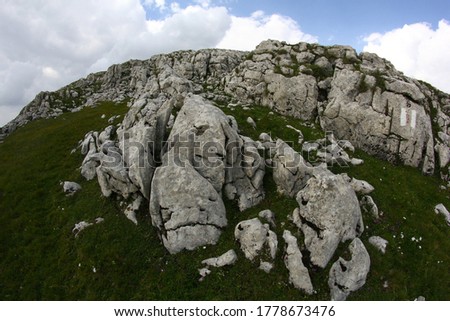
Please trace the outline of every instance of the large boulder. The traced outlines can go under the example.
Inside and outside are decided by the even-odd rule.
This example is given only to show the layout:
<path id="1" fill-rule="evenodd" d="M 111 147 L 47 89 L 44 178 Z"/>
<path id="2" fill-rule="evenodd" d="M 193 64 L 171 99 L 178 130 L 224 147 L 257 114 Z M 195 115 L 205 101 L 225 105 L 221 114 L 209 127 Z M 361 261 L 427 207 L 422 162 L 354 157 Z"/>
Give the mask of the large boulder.
<path id="1" fill-rule="evenodd" d="M 416 84 L 397 80 L 380 74 L 370 75 L 348 68 L 335 71 L 328 97 L 328 103 L 324 109 L 321 119 L 321 125 L 324 130 L 331 131 L 340 139 L 348 139 L 357 147 L 371 154 L 393 162 L 399 161 L 407 165 L 417 167 L 421 166 L 424 173 L 432 173 L 434 169 L 434 146 L 431 119 L 426 108 L 425 97 Z"/>
<path id="2" fill-rule="evenodd" d="M 354 191 L 348 182 L 341 175 L 335 175 L 330 172 L 323 171 L 321 175 L 317 175 L 309 179 L 304 189 L 299 192 L 296 199 L 299 205 L 299 210 L 294 212 L 294 220 L 304 233 L 305 237 L 305 244 L 307 249 L 311 255 L 310 257 L 312 264 L 324 268 L 328 263 L 340 242 L 344 242 L 353 239 L 361 233 L 363 229 L 362 218 L 358 200 Z"/>
<path id="3" fill-rule="evenodd" d="M 178 165 L 186 163 L 191 164 L 200 175 L 209 181 L 219 194 L 224 190 L 224 194 L 228 199 L 237 199 L 240 210 L 244 210 L 257 204 L 264 198 L 263 179 L 265 172 L 265 164 L 258 152 L 256 143 L 249 138 L 239 135 L 232 119 L 225 115 L 221 110 L 199 96 L 188 95 L 176 119 L 168 140 L 168 148 L 175 150 L 174 158 L 169 162 L 174 162 Z"/>
<path id="4" fill-rule="evenodd" d="M 191 250 L 204 245 L 217 243 L 223 228 L 227 225 L 226 212 L 222 199 L 213 186 L 190 165 L 186 163 L 184 167 L 171 165 L 161 166 L 156 169 L 152 183 L 152 191 L 150 199 L 150 213 L 153 225 L 157 227 L 164 245 L 170 253 L 177 253 L 184 249 Z"/>
<path id="5" fill-rule="evenodd" d="M 344 301 L 350 293 L 358 290 L 365 284 L 367 275 L 370 269 L 370 257 L 360 238 L 356 238 L 349 244 L 349 249 L 351 256 L 351 260 L 347 261 L 341 257 L 333 264 L 330 270 L 328 283 L 330 288 L 331 300 L 338 301 Z"/>

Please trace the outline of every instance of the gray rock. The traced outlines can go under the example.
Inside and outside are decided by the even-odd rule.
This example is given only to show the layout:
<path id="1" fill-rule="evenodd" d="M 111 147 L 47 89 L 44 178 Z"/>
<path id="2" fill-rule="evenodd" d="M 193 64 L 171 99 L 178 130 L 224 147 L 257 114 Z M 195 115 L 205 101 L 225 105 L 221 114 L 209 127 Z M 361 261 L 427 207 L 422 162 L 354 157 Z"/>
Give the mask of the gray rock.
<path id="1" fill-rule="evenodd" d="M 259 139 L 262 143 L 273 142 L 273 141 L 269 134 L 265 133 L 261 133 L 259 136 Z"/>
<path id="2" fill-rule="evenodd" d="M 284 260 L 286 267 L 289 271 L 289 280 L 294 286 L 296 288 L 310 295 L 314 292 L 313 286 L 307 269 L 304 265 L 302 259 L 302 255 L 299 249 L 297 242 L 297 238 L 292 235 L 290 231 L 286 230 L 283 233 L 283 237 L 286 243 L 285 255 Z"/>
<path id="3" fill-rule="evenodd" d="M 210 270 L 207 268 L 202 268 L 198 270 L 200 275 L 199 283 L 200 282 L 201 282 L 205 279 L 207 275 L 211 274 L 211 270 Z"/>
<path id="4" fill-rule="evenodd" d="M 387 244 L 388 246 L 388 241 L 378 236 L 371 236 L 368 241 L 372 245 L 385 255 Z"/>
<path id="5" fill-rule="evenodd" d="M 267 224 L 263 225 L 258 218 L 247 220 L 237 224 L 234 234 L 236 239 L 240 244 L 241 249 L 248 260 L 253 260 L 257 257 L 263 254 L 264 250 L 273 259 L 275 258 L 278 244 L 276 234 L 270 230 Z"/>
<path id="6" fill-rule="evenodd" d="M 375 189 L 371 184 L 363 180 L 359 180 L 355 178 L 351 178 L 346 174 L 341 174 L 346 181 L 347 181 L 357 194 L 364 195 L 372 193 Z"/>
<path id="7" fill-rule="evenodd" d="M 79 184 L 75 182 L 66 181 L 61 185 L 63 185 L 63 189 L 65 194 L 72 195 L 74 194 L 83 188 L 79 185 Z"/>
<path id="8" fill-rule="evenodd" d="M 340 175 L 335 175 L 330 172 L 323 171 L 321 175 L 316 175 L 316 177 L 310 178 L 305 188 L 298 193 L 296 198 L 299 205 L 299 210 L 294 212 L 294 219 L 302 230 L 305 236 L 305 243 L 306 247 L 311 254 L 311 261 L 314 265 L 324 268 L 332 257 L 339 243 L 354 239 L 363 229 L 362 218 L 358 200 L 354 191 L 346 180 Z M 299 217 L 295 218 L 297 212 Z"/>
<path id="9" fill-rule="evenodd" d="M 264 219 L 269 223 L 272 228 L 276 228 L 275 215 L 272 211 L 267 209 L 268 210 L 264 210 L 260 212 L 259 212 L 258 216 L 263 219 Z"/>
<path id="10" fill-rule="evenodd" d="M 237 260 L 237 255 L 234 250 L 230 250 L 218 257 L 210 258 L 202 261 L 202 264 L 213 267 L 222 267 L 228 265 L 233 265 Z"/>
<path id="11" fill-rule="evenodd" d="M 450 226 L 450 213 L 442 203 L 436 205 L 434 209 L 435 213 L 443 215 L 445 219 L 447 224 Z"/>
<path id="12" fill-rule="evenodd" d="M 366 195 L 362 197 L 360 201 L 361 210 L 371 215 L 373 218 L 378 219 L 379 217 L 379 212 L 378 208 L 376 204 L 373 200 L 371 196 Z"/>
<path id="13" fill-rule="evenodd" d="M 311 176 L 313 172 L 313 168 L 311 165 L 307 164 L 303 157 L 283 141 L 278 139 L 276 143 L 276 152 L 273 158 L 273 177 L 279 192 L 290 197 L 295 197 L 298 192 L 303 188 L 304 188 L 308 180 Z"/>
<path id="14" fill-rule="evenodd" d="M 431 120 L 423 103 L 417 103 L 423 101 L 424 96 L 416 85 L 396 80 L 389 75 L 379 76 L 375 84 L 371 85 L 370 77 L 365 76 L 360 72 L 345 68 L 335 72 L 328 97 L 328 103 L 320 120 L 323 129 L 333 132 L 338 138 L 350 140 L 355 146 L 373 155 L 393 162 L 399 159 L 405 164 L 416 167 L 422 166 L 423 173 L 432 173 L 434 169 L 433 138 Z M 362 81 L 367 81 L 372 90 L 361 93 L 358 89 Z M 380 83 L 385 83 L 388 90 L 378 87 Z M 382 65 L 386 68 L 386 63 L 381 61 Z"/>
<path id="15" fill-rule="evenodd" d="M 251 125 L 255 130 L 256 128 L 256 124 L 254 120 L 250 117 L 248 117 L 246 121 L 249 125 Z"/>
<path id="16" fill-rule="evenodd" d="M 260 265 L 258 268 L 263 271 L 267 273 L 270 273 L 274 266 L 273 263 L 262 261 L 261 260 Z"/>
<path id="17" fill-rule="evenodd" d="M 72 229 L 72 233 L 74 233 L 75 237 L 78 237 L 79 233 L 80 233 L 85 229 L 88 227 L 94 225 L 91 223 L 89 223 L 85 221 L 81 221 L 81 222 L 75 224 L 74 228 Z"/>
<path id="18" fill-rule="evenodd" d="M 336 301 L 345 301 L 349 294 L 358 290 L 365 284 L 367 275 L 370 269 L 370 257 L 364 245 L 359 238 L 355 238 L 349 245 L 349 250 L 351 254 L 351 259 L 347 261 L 340 257 L 332 266 L 330 270 L 328 283 L 330 288 L 331 300 Z"/>
<path id="19" fill-rule="evenodd" d="M 128 205 L 124 211 L 124 213 L 128 219 L 137 225 L 138 223 L 136 216 L 136 212 L 138 211 L 141 206 L 142 200 L 143 202 L 143 197 L 139 195 L 138 195 L 134 201 L 130 204 Z"/>
<path id="20" fill-rule="evenodd" d="M 320 145 L 318 143 L 314 142 L 304 142 L 302 146 L 302 151 L 307 153 L 316 152 L 318 149 Z"/>
<path id="21" fill-rule="evenodd" d="M 240 210 L 244 210 L 257 204 L 264 198 L 263 179 L 265 172 L 265 162 L 258 152 L 257 144 L 248 137 L 240 136 L 230 124 L 229 118 L 219 109 L 199 96 L 189 95 L 185 100 L 168 139 L 170 148 L 176 151 L 174 161 L 178 163 L 187 163 L 192 165 L 198 173 L 212 184 L 218 193 L 225 191 L 225 196 L 230 199 L 237 199 Z"/>
<path id="22" fill-rule="evenodd" d="M 183 167 L 172 165 L 161 166 L 156 169 L 152 183 L 152 191 L 150 199 L 150 213 L 153 225 L 158 228 L 164 245 L 171 254 L 177 253 L 184 249 L 192 250 L 200 246 L 217 243 L 222 230 L 227 224 L 225 207 L 220 196 L 211 184 L 190 165 L 187 164 Z"/>
<path id="23" fill-rule="evenodd" d="M 435 150 L 438 154 L 439 158 L 439 165 L 441 169 L 444 169 L 450 162 L 450 149 L 448 145 L 442 144 L 436 144 L 435 146 Z"/>

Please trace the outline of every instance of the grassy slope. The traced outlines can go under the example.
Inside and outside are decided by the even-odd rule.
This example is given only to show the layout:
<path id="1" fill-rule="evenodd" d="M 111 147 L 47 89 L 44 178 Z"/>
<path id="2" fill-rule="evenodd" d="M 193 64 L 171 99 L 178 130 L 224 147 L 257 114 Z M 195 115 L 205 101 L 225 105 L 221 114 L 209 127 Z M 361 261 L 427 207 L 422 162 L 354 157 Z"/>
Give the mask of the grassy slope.
<path id="1" fill-rule="evenodd" d="M 61 116 L 57 119 L 36 121 L 15 132 L 0 147 L 0 300 L 69 299 L 106 300 L 150 299 L 159 300 L 200 300 L 204 299 L 231 300 L 298 300 L 309 299 L 288 284 L 288 274 L 279 254 L 273 272 L 268 275 L 256 269 L 257 263 L 251 263 L 237 250 L 239 259 L 235 266 L 216 270 L 202 282 L 198 282 L 197 269 L 201 267 L 200 260 L 221 254 L 231 248 L 238 249 L 233 237 L 234 226 L 241 220 L 255 217 L 260 210 L 270 208 L 277 214 L 277 220 L 280 224 L 296 206 L 296 201 L 278 195 L 269 171 L 264 180 L 267 198 L 257 207 L 239 214 L 234 202 L 227 202 L 229 226 L 221 237 L 219 244 L 172 256 L 167 253 L 160 243 L 144 209 L 139 217 L 140 224 L 136 227 L 122 213 L 117 201 L 102 197 L 96 181 L 86 182 L 78 172 L 83 157 L 78 153 L 69 154 L 88 130 L 103 130 L 109 117 L 127 111 L 124 105 L 104 104 L 98 108 Z M 437 179 L 423 176 L 413 168 L 396 167 L 363 154 L 359 154 L 367 162 L 364 166 L 348 169 L 349 174 L 370 181 L 376 188 L 373 197 L 385 214 L 378 223 L 365 216 L 365 224 L 369 227 L 363 238 L 371 255 L 372 266 L 367 285 L 348 299 L 412 299 L 422 294 L 428 299 L 450 300 L 449 269 L 450 230 L 442 218 L 434 214 L 433 206 L 441 201 L 450 209 L 447 192 L 439 191 Z M 297 134 L 284 126 L 288 123 L 303 130 L 307 139 L 318 138 L 318 131 L 301 127 L 298 121 L 275 115 L 269 115 L 267 109 L 255 107 L 251 112 L 240 109 L 226 111 L 235 115 L 243 133 L 256 138 L 261 131 L 271 132 L 273 136 L 296 142 Z M 308 298 L 319 300 L 329 298 L 327 286 L 327 269 L 312 273 L 313 282 L 318 293 Z M 385 237 L 390 243 L 386 255 L 376 252 L 366 241 L 371 234 Z M 106 221 L 83 231 L 77 239 L 71 233 L 74 224 L 82 220 L 91 220 L 100 216 Z M 81 183 L 84 189 L 72 197 L 66 197 L 58 183 L 62 180 L 73 180 Z M 244 120 L 251 115 L 259 125 L 254 131 Z M 282 226 L 278 223 L 279 248 L 283 249 Z M 411 242 L 411 236 L 424 238 L 420 243 Z M 341 245 L 335 257 L 345 252 L 345 245 Z M 386 290 L 382 286 L 385 280 L 390 284 Z M 285 227 L 293 228 L 288 222 Z"/>

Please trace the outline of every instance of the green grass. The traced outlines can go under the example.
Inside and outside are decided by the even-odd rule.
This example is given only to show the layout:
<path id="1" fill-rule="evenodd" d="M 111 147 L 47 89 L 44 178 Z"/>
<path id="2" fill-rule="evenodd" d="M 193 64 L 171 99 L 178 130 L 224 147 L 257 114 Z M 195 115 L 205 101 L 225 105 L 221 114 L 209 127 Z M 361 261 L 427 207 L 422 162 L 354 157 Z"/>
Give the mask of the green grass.
<path id="1" fill-rule="evenodd" d="M 281 224 L 297 205 L 295 200 L 278 195 L 269 169 L 264 181 L 266 199 L 256 207 L 240 213 L 234 202 L 226 202 L 229 225 L 216 245 L 170 256 L 160 243 L 156 231 L 151 225 L 145 205 L 138 217 L 139 225 L 135 226 L 124 215 L 116 198 L 103 198 L 96 180 L 86 182 L 79 173 L 82 155 L 69 153 L 90 129 L 101 130 L 108 125 L 106 120 L 113 115 L 126 113 L 126 105 L 105 103 L 96 108 L 65 114 L 56 119 L 34 121 L 13 133 L 0 147 L 0 299 L 5 300 L 308 300 L 329 300 L 327 277 L 330 265 L 340 255 L 345 255 L 346 244 L 342 244 L 327 269 L 311 272 L 317 294 L 307 297 L 288 284 L 288 273 L 282 261 L 283 240 L 281 236 L 284 228 L 289 228 L 302 240 L 288 221 L 283 228 Z M 379 222 L 365 216 L 365 225 L 369 226 L 362 238 L 371 254 L 372 268 L 366 285 L 348 299 L 375 300 L 409 300 L 423 294 L 428 300 L 449 300 L 450 229 L 441 216 L 434 215 L 433 206 L 441 201 L 450 209 L 449 196 L 438 188 L 439 182 L 436 178 L 422 176 L 416 169 L 394 166 L 361 153 L 356 154 L 367 162 L 359 167 L 345 169 L 350 175 L 367 180 L 376 187 L 373 197 L 384 214 Z M 252 263 L 245 259 L 233 238 L 234 228 L 241 220 L 255 217 L 260 210 L 268 208 L 276 213 L 279 250 L 274 269 L 269 275 L 255 268 L 260 262 Z M 267 108 L 255 106 L 250 110 L 224 108 L 226 113 L 235 115 L 243 134 L 256 139 L 262 131 L 295 143 L 299 136 L 287 124 L 301 129 L 307 141 L 321 137 L 320 131 L 302 125 L 301 121 L 278 115 L 270 115 Z M 234 266 L 214 270 L 203 282 L 198 282 L 200 263 L 203 259 L 222 254 L 231 248 L 235 249 L 239 257 Z M 374 250 L 366 240 L 371 235 L 380 235 L 390 242 L 387 253 L 383 255 Z M 104 223 L 89 227 L 76 239 L 71 232 L 74 224 L 82 220 L 92 221 L 97 217 L 104 217 Z M 65 197 L 59 184 L 63 180 L 72 180 L 81 183 L 83 189 L 72 197 Z M 256 131 L 245 121 L 249 115 L 257 122 Z M 411 242 L 411 236 L 424 238 L 419 244 Z M 390 283 L 386 290 L 382 286 L 385 279 Z M 401 231 L 405 237 L 400 239 Z"/>

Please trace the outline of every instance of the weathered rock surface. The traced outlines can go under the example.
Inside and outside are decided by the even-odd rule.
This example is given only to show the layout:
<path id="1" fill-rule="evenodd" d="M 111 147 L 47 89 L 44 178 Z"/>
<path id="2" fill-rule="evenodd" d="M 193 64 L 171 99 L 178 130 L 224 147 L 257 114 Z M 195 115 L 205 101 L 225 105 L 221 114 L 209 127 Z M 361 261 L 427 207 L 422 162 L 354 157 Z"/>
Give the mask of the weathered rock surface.
<path id="1" fill-rule="evenodd" d="M 267 221 L 270 225 L 272 228 L 276 228 L 275 215 L 275 213 L 270 210 L 266 209 L 268 210 L 264 210 L 260 212 L 259 212 L 258 216 L 263 219 Z"/>
<path id="2" fill-rule="evenodd" d="M 128 219 L 137 225 L 138 223 L 136 216 L 136 212 L 140 209 L 143 199 L 143 197 L 139 195 L 134 199 L 134 201 L 129 204 L 124 211 L 124 213 Z"/>
<path id="3" fill-rule="evenodd" d="M 187 163 L 184 167 L 172 165 L 164 165 L 156 169 L 152 183 L 152 191 L 150 199 L 150 213 L 153 225 L 158 228 L 164 245 L 170 253 L 177 253 L 184 249 L 192 250 L 200 246 L 216 243 L 220 237 L 221 231 L 227 224 L 225 207 L 220 196 L 211 184 Z M 166 159 L 173 154 L 168 153 Z"/>
<path id="4" fill-rule="evenodd" d="M 369 214 L 376 219 L 380 218 L 379 217 L 379 211 L 377 206 L 371 196 L 367 195 L 366 195 L 362 197 L 360 201 L 361 210 Z"/>
<path id="5" fill-rule="evenodd" d="M 236 128 L 232 127 L 233 122 L 219 109 L 199 96 L 188 96 L 176 119 L 168 140 L 171 147 L 175 152 L 175 162 L 191 164 L 200 175 L 209 181 L 219 194 L 223 188 L 226 198 L 237 200 L 240 210 L 244 210 L 257 204 L 264 198 L 263 179 L 265 172 L 265 164 L 258 152 L 256 143 L 248 137 L 240 136 Z"/>
<path id="6" fill-rule="evenodd" d="M 297 242 L 297 238 L 292 235 L 290 231 L 286 230 L 283 233 L 283 237 L 286 243 L 285 255 L 284 260 L 286 267 L 289 271 L 289 280 L 294 286 L 296 288 L 308 294 L 313 294 L 314 291 L 312 283 L 307 269 L 304 265 L 302 261 L 302 255 L 298 246 Z"/>
<path id="7" fill-rule="evenodd" d="M 203 260 L 202 264 L 212 267 L 222 267 L 228 265 L 233 265 L 237 260 L 237 255 L 234 250 L 230 250 L 218 257 L 211 258 Z"/>
<path id="8" fill-rule="evenodd" d="M 95 224 L 99 224 L 104 222 L 104 219 L 100 217 L 97 217 L 94 221 L 94 223 L 90 223 L 86 221 L 82 221 L 78 223 L 77 222 L 72 230 L 73 235 L 74 233 L 75 238 L 77 238 L 82 231 L 89 227 L 94 225 Z"/>
<path id="9" fill-rule="evenodd" d="M 386 249 L 386 248 L 389 242 L 386 240 L 378 236 L 371 236 L 368 241 L 372 245 L 385 255 Z"/>
<path id="10" fill-rule="evenodd" d="M 434 210 L 436 214 L 440 214 L 444 216 L 445 219 L 447 224 L 450 226 L 450 213 L 445 206 L 442 203 L 435 206 Z"/>
<path id="11" fill-rule="evenodd" d="M 74 194 L 83 188 L 76 182 L 65 181 L 62 185 L 63 185 L 63 190 L 65 194 L 72 195 Z"/>
<path id="12" fill-rule="evenodd" d="M 335 175 L 330 172 L 323 171 L 321 175 L 310 178 L 305 187 L 297 195 L 297 201 L 299 205 L 299 210 L 293 213 L 293 220 L 303 232 L 305 236 L 305 244 L 307 249 L 311 255 L 311 262 L 315 265 L 324 268 L 332 257 L 339 243 L 354 239 L 357 236 L 363 231 L 363 224 L 358 200 L 354 191 L 348 182 L 340 175 Z"/>
<path id="13" fill-rule="evenodd" d="M 367 275 L 370 269 L 370 257 L 364 245 L 359 238 L 355 238 L 349 245 L 349 249 L 351 256 L 351 260 L 347 261 L 340 257 L 332 266 L 329 273 L 329 279 L 328 283 L 330 288 L 331 300 L 336 301 L 341 301 L 346 299 L 350 293 L 358 290 L 365 284 Z"/>
<path id="14" fill-rule="evenodd" d="M 236 240 L 240 243 L 240 247 L 247 259 L 252 260 L 263 254 L 268 254 L 272 260 L 275 259 L 277 250 L 278 243 L 276 234 L 270 230 L 267 224 L 263 225 L 258 218 L 247 220 L 237 224 L 234 234 Z"/>

